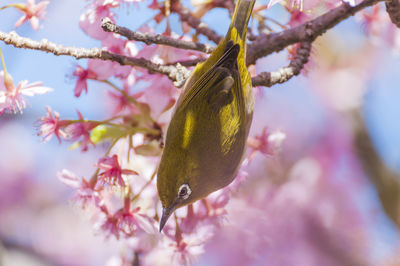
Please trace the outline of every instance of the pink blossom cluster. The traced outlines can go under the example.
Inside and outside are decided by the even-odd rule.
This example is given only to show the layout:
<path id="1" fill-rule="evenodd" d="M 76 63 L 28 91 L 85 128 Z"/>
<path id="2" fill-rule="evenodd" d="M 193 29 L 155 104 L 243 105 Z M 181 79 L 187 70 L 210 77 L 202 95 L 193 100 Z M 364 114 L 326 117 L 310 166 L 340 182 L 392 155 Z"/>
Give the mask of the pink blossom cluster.
<path id="1" fill-rule="evenodd" d="M 162 145 L 162 135 L 179 92 L 167 77 L 159 74 L 149 74 L 147 70 L 133 68 L 113 62 L 89 59 L 86 67 L 78 65 L 73 73 L 76 80 L 74 91 L 75 97 L 80 97 L 83 91 L 88 94 L 88 80 L 106 84 L 110 87 L 109 95 L 111 102 L 111 117 L 102 121 L 86 120 L 78 110 L 78 120 L 68 120 L 60 119 L 60 115 L 47 107 L 47 115 L 38 120 L 39 133 L 46 142 L 54 136 L 60 141 L 67 140 L 76 142 L 75 147 L 80 146 L 82 151 L 86 151 L 91 147 L 103 142 L 109 145 L 107 153 L 94 164 L 94 173 L 90 179 L 80 178 L 75 174 L 65 169 L 58 173 L 58 178 L 64 183 L 76 189 L 73 201 L 92 214 L 95 229 L 106 236 L 127 240 L 128 249 L 122 261 L 133 260 L 132 254 L 140 254 L 140 261 L 147 265 L 157 265 L 160 253 L 165 256 L 165 261 L 179 265 L 193 263 L 203 251 L 203 245 L 212 235 L 226 213 L 224 208 L 228 202 L 230 189 L 225 189 L 202 201 L 177 212 L 176 221 L 172 219 L 165 227 L 162 234 L 158 232 L 159 202 L 155 185 L 155 176 Z M 81 16 L 79 25 L 87 35 L 100 41 L 104 50 L 131 57 L 141 57 L 159 64 L 166 64 L 181 60 L 194 59 L 201 55 L 197 52 L 186 51 L 164 46 L 143 46 L 133 41 L 126 40 L 115 34 L 104 32 L 99 26 L 104 16 L 115 21 L 113 9 L 128 1 L 93 1 L 89 6 L 88 11 Z M 136 85 L 143 81 L 150 85 L 138 92 L 134 92 Z M 153 32 L 150 27 L 140 28 L 141 32 Z M 173 37 L 180 38 L 175 33 L 169 32 Z"/>
<path id="2" fill-rule="evenodd" d="M 270 0 L 268 4 L 269 8 L 278 3 L 287 6 L 289 9 L 294 10 L 298 10 L 302 12 L 310 11 L 314 9 L 322 6 L 322 7 L 331 9 L 338 6 L 343 3 L 349 4 L 351 6 L 355 6 L 355 5 L 360 3 L 362 1 L 358 0 L 305 0 L 288 0 L 290 1 L 282 0 Z"/>
<path id="3" fill-rule="evenodd" d="M 58 179 L 75 190 L 73 201 L 91 215 L 94 228 L 107 238 L 114 238 L 126 244 L 119 257 L 110 259 L 108 265 L 132 264 L 139 259 L 141 265 L 191 265 L 199 261 L 210 265 L 366 265 L 366 258 L 361 256 L 369 248 L 364 244 L 367 238 L 361 215 L 351 194 L 358 188 L 353 182 L 343 182 L 334 170 L 344 157 L 350 158 L 350 164 L 343 166 L 347 172 L 344 177 L 362 183 L 360 170 L 353 156 L 347 134 L 338 129 L 346 127 L 340 123 L 328 125 L 324 136 L 309 147 L 308 153 L 304 152 L 285 161 L 272 160 L 293 151 L 283 152 L 284 141 L 295 134 L 290 135 L 276 127 L 263 125 L 261 133 L 253 133 L 248 140 L 249 148 L 235 181 L 229 186 L 189 206 L 179 209 L 166 225 L 162 233 L 157 231 L 160 214 L 160 205 L 156 188 L 156 172 L 163 144 L 163 136 L 179 91 L 165 75 L 151 74 L 145 69 L 123 66 L 115 62 L 89 59 L 86 66 L 76 65 L 72 75 L 76 80 L 73 92 L 76 97 L 81 97 L 82 92 L 91 93 L 88 81 L 105 84 L 109 88 L 108 97 L 112 105 L 105 120 L 87 120 L 79 110 L 77 119 L 61 119 L 59 113 L 47 106 L 46 115 L 37 120 L 39 134 L 46 143 L 54 136 L 59 142 L 70 141 L 83 152 L 100 145 L 107 147 L 104 155 L 93 163 L 93 174 L 87 179 L 65 169 L 57 174 Z M 103 50 L 130 57 L 144 58 L 158 64 L 165 64 L 196 58 L 204 54 L 160 45 L 145 46 L 112 33 L 103 31 L 100 26 L 102 19 L 106 17 L 117 22 L 116 8 L 135 4 L 135 0 L 92 0 L 80 18 L 79 25 L 88 36 L 99 41 Z M 10 75 L 3 70 L 0 74 L 0 114 L 6 111 L 21 112 L 28 105 L 24 97 L 46 93 L 52 90 L 38 83 L 28 84 L 25 80 L 15 86 Z M 269 7 L 277 3 L 285 4 L 290 14 L 290 19 L 285 26 L 293 27 L 313 18 L 315 9 L 322 5 L 328 9 L 335 7 L 343 2 L 355 6 L 359 1 L 279 1 L 269 1 Z M 28 0 L 27 4 L 17 8 L 25 14 L 15 26 L 29 20 L 36 30 L 48 1 L 35 4 L 34 0 Z M 364 13 L 360 19 L 365 23 L 367 32 L 375 36 L 382 34 L 383 29 L 380 6 Z M 189 35 L 177 36 L 168 26 L 164 34 L 191 41 Z M 159 10 L 165 8 L 154 0 L 148 7 Z M 159 22 L 166 18 L 161 11 L 153 20 Z M 139 31 L 154 33 L 150 27 L 141 27 Z M 200 1 L 200 5 L 209 5 L 210 1 Z M 297 52 L 294 48 L 291 57 Z"/>
<path id="4" fill-rule="evenodd" d="M 47 1 L 40 1 L 40 2 L 36 4 L 34 0 L 27 0 L 27 3 L 20 3 L 8 5 L 9 7 L 13 7 L 18 8 L 16 9 L 24 15 L 16 22 L 15 27 L 19 27 L 20 26 L 24 23 L 28 21 L 30 21 L 31 25 L 34 30 L 38 30 L 39 28 L 39 20 L 44 18 L 46 13 L 46 9 L 47 5 L 51 2 Z"/>
<path id="5" fill-rule="evenodd" d="M 5 71 L 0 71 L 0 115 L 5 112 L 11 112 L 15 113 L 20 112 L 21 114 L 26 107 L 28 103 L 24 96 L 33 96 L 37 94 L 44 94 L 52 91 L 52 89 L 47 87 L 42 86 L 42 82 L 37 82 L 29 84 L 27 80 L 20 81 L 15 87 L 11 75 L 4 72 Z"/>
<path id="6" fill-rule="evenodd" d="M 396 55 L 400 54 L 400 30 L 391 22 L 390 18 L 385 9 L 384 5 L 376 5 L 371 8 L 364 10 L 355 16 L 356 18 L 364 29 L 366 33 L 369 37 L 370 42 L 378 47 L 385 46 L 389 47 L 392 51 Z"/>

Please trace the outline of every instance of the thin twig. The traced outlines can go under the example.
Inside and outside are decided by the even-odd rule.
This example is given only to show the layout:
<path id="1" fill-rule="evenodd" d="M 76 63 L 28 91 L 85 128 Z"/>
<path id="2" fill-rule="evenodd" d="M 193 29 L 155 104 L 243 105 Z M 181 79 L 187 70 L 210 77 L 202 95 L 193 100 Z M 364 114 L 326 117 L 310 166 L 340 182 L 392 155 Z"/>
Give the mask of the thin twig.
<path id="1" fill-rule="evenodd" d="M 386 9 L 390 17 L 392 22 L 399 28 L 400 28 L 400 1 L 398 0 L 387 0 L 385 1 Z"/>
<path id="2" fill-rule="evenodd" d="M 112 32 L 120 35 L 125 37 L 130 40 L 133 40 L 143 42 L 148 45 L 151 44 L 156 44 L 165 45 L 182 49 L 194 50 L 206 53 L 211 53 L 215 47 L 205 44 L 186 41 L 158 34 L 134 32 L 125 27 L 119 26 L 113 23 L 110 19 L 106 17 L 102 21 L 101 27 L 102 27 L 104 31 L 108 32 Z"/>
<path id="3" fill-rule="evenodd" d="M 89 49 L 73 47 L 68 47 L 57 44 L 44 39 L 40 41 L 36 41 L 20 36 L 15 32 L 7 33 L 0 31 L 0 40 L 4 41 L 7 44 L 20 48 L 39 50 L 57 55 L 66 55 L 74 57 L 78 59 L 86 58 L 106 60 L 109 60 L 117 62 L 122 65 L 128 65 L 147 69 L 151 73 L 157 73 L 166 75 L 178 85 L 183 84 L 190 72 L 184 67 L 180 65 L 175 66 L 169 65 L 160 65 L 143 58 L 135 58 L 112 53 L 98 48 L 93 48 Z"/>
<path id="4" fill-rule="evenodd" d="M 172 7 L 172 11 L 176 13 L 180 16 L 182 22 L 186 22 L 189 26 L 196 30 L 197 33 L 203 35 L 215 43 L 218 44 L 222 38 L 222 37 L 218 35 L 215 31 L 210 28 L 204 23 L 202 22 L 197 18 L 186 8 L 181 5 L 182 4 L 177 3 Z"/>
<path id="5" fill-rule="evenodd" d="M 157 173 L 158 169 L 159 168 L 156 168 L 153 173 L 149 180 L 147 181 L 139 191 L 137 194 L 132 197 L 131 201 L 133 201 L 139 198 L 140 194 L 152 183 Z"/>
<path id="6" fill-rule="evenodd" d="M 335 26 L 340 22 L 346 19 L 362 9 L 384 0 L 364 0 L 363 2 L 353 7 L 346 3 L 343 4 L 310 21 L 293 28 L 281 32 L 261 35 L 252 43 L 248 46 L 247 61 L 247 66 L 255 63 L 257 59 L 264 57 L 274 52 L 280 51 L 289 45 L 300 42 L 313 42 L 316 38 L 324 33 L 329 29 Z"/>
<path id="7" fill-rule="evenodd" d="M 157 73 L 166 75 L 173 81 L 175 86 L 180 87 L 182 86 L 184 82 L 190 75 L 190 71 L 183 66 L 179 64 L 175 66 L 171 65 L 160 65 L 143 58 L 137 58 L 129 57 L 112 53 L 107 51 L 101 51 L 101 55 L 97 59 L 105 60 L 109 60 L 117 62 L 122 65 L 129 65 L 137 67 L 141 67 L 147 69 L 151 73 Z"/>
<path id="8" fill-rule="evenodd" d="M 275 84 L 280 83 L 284 83 L 290 79 L 294 76 L 298 75 L 303 67 L 307 62 L 310 55 L 311 47 L 311 43 L 307 42 L 303 42 L 298 49 L 294 58 L 287 67 L 282 68 L 277 71 L 271 72 L 262 72 L 257 76 L 252 78 L 252 86 L 263 86 L 270 87 Z"/>
<path id="9" fill-rule="evenodd" d="M 310 21 L 296 27 L 278 33 L 264 34 L 260 35 L 257 39 L 248 46 L 247 53 L 247 65 L 254 64 L 258 58 L 264 57 L 269 54 L 281 50 L 289 45 L 300 42 L 305 43 L 310 43 L 329 29 L 333 27 L 343 20 L 366 7 L 367 7 L 384 0 L 366 0 L 353 7 L 345 3 Z M 91 58 L 114 61 L 124 65 L 128 65 L 145 68 L 151 73 L 158 73 L 166 75 L 174 82 L 175 86 L 181 87 L 191 73 L 185 68 L 203 60 L 184 62 L 176 65 L 160 65 L 143 58 L 136 58 L 116 54 L 96 48 L 88 49 L 62 46 L 45 40 L 39 42 L 18 36 L 15 32 L 5 33 L 0 31 L 0 40 L 17 47 L 40 50 L 58 55 L 67 55 L 72 56 L 78 59 L 83 58 Z M 264 72 L 252 79 L 255 85 L 272 86 L 273 84 L 285 82 L 298 73 L 293 70 L 300 71 L 301 69 L 291 63 L 291 65 L 276 72 L 268 73 Z M 206 36 L 211 40 L 218 43 L 221 37 L 206 26 L 202 25 L 199 19 L 193 16 L 188 9 L 183 7 L 178 3 L 173 6 L 173 11 L 179 14 L 182 20 L 194 28 L 197 32 Z M 396 2 L 390 12 L 398 14 L 397 4 Z M 399 0 L 389 0 L 393 2 Z"/>

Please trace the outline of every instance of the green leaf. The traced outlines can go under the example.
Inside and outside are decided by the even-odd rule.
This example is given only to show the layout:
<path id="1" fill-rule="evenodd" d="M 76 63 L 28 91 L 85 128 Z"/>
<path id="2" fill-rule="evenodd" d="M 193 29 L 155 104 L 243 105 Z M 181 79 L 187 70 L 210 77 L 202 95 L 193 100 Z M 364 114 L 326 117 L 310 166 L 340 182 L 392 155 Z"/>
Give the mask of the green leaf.
<path id="1" fill-rule="evenodd" d="M 113 126 L 114 127 L 108 127 L 104 125 L 99 125 L 92 130 L 90 138 L 92 142 L 96 144 L 104 141 L 107 139 L 115 139 L 123 137 L 127 135 L 128 133 L 125 128 Z"/>

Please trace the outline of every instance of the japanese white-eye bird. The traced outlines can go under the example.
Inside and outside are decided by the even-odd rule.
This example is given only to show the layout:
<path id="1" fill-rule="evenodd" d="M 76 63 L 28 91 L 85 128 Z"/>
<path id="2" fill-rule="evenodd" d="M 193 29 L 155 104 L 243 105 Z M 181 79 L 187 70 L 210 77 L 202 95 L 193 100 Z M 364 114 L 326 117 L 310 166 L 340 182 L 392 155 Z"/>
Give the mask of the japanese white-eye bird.
<path id="1" fill-rule="evenodd" d="M 209 194 L 230 184 L 235 177 L 243 156 L 252 119 L 254 102 L 251 80 L 246 64 L 246 35 L 249 19 L 251 15 L 255 0 L 238 0 L 226 37 L 222 40 L 206 61 L 197 65 L 185 84 L 176 105 L 175 110 L 168 128 L 163 152 L 159 167 L 157 181 L 158 192 L 163 209 L 160 225 L 161 232 L 170 215 L 178 208 L 194 202 L 205 197 Z"/>

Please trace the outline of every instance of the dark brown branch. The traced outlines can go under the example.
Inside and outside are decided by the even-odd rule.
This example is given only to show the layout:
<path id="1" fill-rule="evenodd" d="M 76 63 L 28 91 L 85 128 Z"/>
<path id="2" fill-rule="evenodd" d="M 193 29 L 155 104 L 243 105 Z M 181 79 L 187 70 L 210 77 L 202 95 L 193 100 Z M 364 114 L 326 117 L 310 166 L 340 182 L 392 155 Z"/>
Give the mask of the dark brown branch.
<path id="1" fill-rule="evenodd" d="M 182 22 L 186 22 L 189 26 L 196 30 L 197 33 L 203 35 L 215 43 L 218 44 L 222 38 L 222 37 L 218 35 L 215 31 L 209 28 L 206 24 L 202 22 L 197 18 L 186 8 L 181 5 L 182 4 L 177 3 L 172 7 L 172 11 L 176 13 L 180 16 Z"/>
<path id="2" fill-rule="evenodd" d="M 50 256 L 45 255 L 40 252 L 35 248 L 29 245 L 20 243 L 14 240 L 9 239 L 5 238 L 0 238 L 0 262 L 2 261 L 1 258 L 2 258 L 1 253 L 2 252 L 13 251 L 17 251 L 25 255 L 26 256 L 30 256 L 32 260 L 38 263 L 40 263 L 40 265 L 51 265 L 56 266 L 61 265 L 60 263 Z M 2 250 L 1 243 L 4 247 L 3 251 Z"/>
<path id="3" fill-rule="evenodd" d="M 289 45 L 300 42 L 312 42 L 319 36 L 342 21 L 353 15 L 364 8 L 384 0 L 364 0 L 363 2 L 353 7 L 345 3 L 338 7 L 329 11 L 322 15 L 310 21 L 296 27 L 277 33 L 273 33 L 259 36 L 255 41 L 248 46 L 247 61 L 247 65 L 254 64 L 258 58 L 261 58 L 274 52 L 280 51 Z"/>
<path id="4" fill-rule="evenodd" d="M 303 42 L 298 49 L 294 58 L 287 67 L 282 68 L 277 71 L 271 72 L 262 72 L 257 76 L 252 78 L 252 86 L 263 86 L 270 87 L 278 83 L 284 83 L 290 79 L 294 76 L 298 75 L 303 67 L 307 62 L 310 55 L 311 49 L 311 43 Z"/>
<path id="5" fill-rule="evenodd" d="M 369 265 L 366 257 L 360 254 L 348 249 L 348 245 L 343 245 L 343 243 L 346 243 L 347 238 L 344 232 L 338 233 L 338 232 L 327 227 L 323 224 L 325 223 L 313 213 L 309 213 L 305 215 L 307 225 L 305 230 L 309 231 L 307 235 L 308 235 L 309 243 L 317 250 L 319 254 L 323 254 L 330 257 L 337 265 L 356 266 L 360 266 Z"/>
<path id="6" fill-rule="evenodd" d="M 182 49 L 194 50 L 199 51 L 206 53 L 211 53 L 214 48 L 213 46 L 200 43 L 196 43 L 188 41 L 181 40 L 158 34 L 143 33 L 137 32 L 132 31 L 127 28 L 115 25 L 109 18 L 104 18 L 101 25 L 104 31 L 116 33 L 125 37 L 130 40 L 133 40 L 143 42 L 148 45 L 151 44 L 157 44 L 170 46 Z"/>
<path id="7" fill-rule="evenodd" d="M 397 226 L 400 230 L 400 175 L 386 165 L 379 155 L 373 144 L 372 140 L 367 131 L 363 118 L 359 112 L 354 112 L 354 146 L 365 172 L 375 187 L 384 210 L 388 216 Z"/>
<path id="8" fill-rule="evenodd" d="M 385 1 L 386 9 L 392 22 L 399 28 L 400 28 L 400 1 L 398 0 L 387 0 Z"/>
<path id="9" fill-rule="evenodd" d="M 173 81 L 175 86 L 180 87 L 182 86 L 185 80 L 189 77 L 190 73 L 183 65 L 177 64 L 176 66 L 172 65 L 162 65 L 156 64 L 146 59 L 142 58 L 137 58 L 129 57 L 112 53 L 107 51 L 101 51 L 100 57 L 94 57 L 103 60 L 109 60 L 117 62 L 122 65 L 129 65 L 137 67 L 145 68 L 151 73 L 157 73 L 166 75 Z"/>
<path id="10" fill-rule="evenodd" d="M 166 64 L 168 65 L 175 65 L 179 64 L 185 67 L 189 67 L 196 66 L 198 63 L 203 62 L 207 59 L 205 58 L 197 58 L 195 59 L 178 61 L 170 63 Z"/>
<path id="11" fill-rule="evenodd" d="M 176 82 L 176 86 L 180 86 L 189 75 L 189 71 L 184 67 L 180 65 L 175 66 L 169 65 L 159 65 L 143 58 L 137 58 L 120 55 L 96 48 L 89 49 L 73 47 L 66 47 L 49 41 L 45 39 L 41 40 L 40 42 L 19 36 L 16 32 L 5 33 L 0 31 L 0 40 L 4 41 L 7 44 L 20 48 L 39 50 L 57 55 L 68 55 L 79 59 L 86 58 L 115 61 L 123 65 L 128 65 L 147 69 L 151 73 L 157 73 L 167 75 L 172 81 Z"/>
<path id="12" fill-rule="evenodd" d="M 384 0 L 365 0 L 354 7 L 344 3 L 337 8 L 331 10 L 315 19 L 291 29 L 286 30 L 279 33 L 263 34 L 256 38 L 255 41 L 248 46 L 247 60 L 247 64 L 254 64 L 257 59 L 265 56 L 273 52 L 279 51 L 289 45 L 300 42 L 304 44 L 311 43 L 319 36 L 345 19 L 364 8 Z M 134 58 L 116 54 L 96 48 L 88 49 L 72 47 L 66 47 L 49 42 L 45 40 L 38 42 L 18 36 L 15 32 L 5 33 L 0 31 L 0 40 L 17 47 L 40 50 L 58 55 L 67 55 L 72 56 L 78 59 L 83 58 L 94 58 L 104 60 L 111 60 L 119 63 L 123 65 L 128 65 L 145 68 L 151 73 L 158 73 L 166 75 L 174 82 L 176 86 L 181 86 L 190 73 L 184 66 L 192 66 L 205 59 L 200 59 L 185 61 L 175 66 L 171 64 L 165 65 L 156 64 L 143 58 Z M 273 84 L 285 82 L 295 75 L 297 75 L 305 63 L 298 57 L 300 61 L 292 61 L 288 67 L 283 68 L 278 71 L 269 73 L 263 72 L 258 76 L 253 78 L 253 82 L 254 86 L 272 86 Z M 204 25 L 185 8 L 178 3 L 173 6 L 172 10 L 180 15 L 182 20 L 190 25 L 199 33 L 218 43 L 221 37 L 213 31 Z M 172 38 L 168 39 L 164 36 L 158 35 L 140 35 L 133 33 L 137 35 L 133 38 L 148 43 L 154 43 L 175 46 L 177 40 Z M 201 48 L 207 50 L 208 48 L 201 47 L 201 44 L 192 44 L 194 49 Z M 131 34 L 129 33 L 120 26 L 119 31 L 127 35 Z M 188 43 L 184 42 L 185 49 L 191 49 Z M 391 9 L 395 14 L 398 6 L 393 4 L 396 8 Z M 150 41 L 145 39 L 150 37 Z"/>

